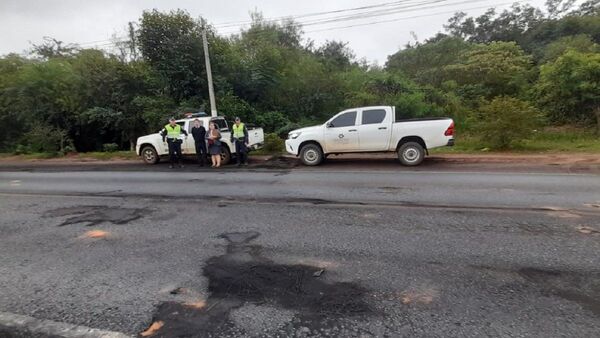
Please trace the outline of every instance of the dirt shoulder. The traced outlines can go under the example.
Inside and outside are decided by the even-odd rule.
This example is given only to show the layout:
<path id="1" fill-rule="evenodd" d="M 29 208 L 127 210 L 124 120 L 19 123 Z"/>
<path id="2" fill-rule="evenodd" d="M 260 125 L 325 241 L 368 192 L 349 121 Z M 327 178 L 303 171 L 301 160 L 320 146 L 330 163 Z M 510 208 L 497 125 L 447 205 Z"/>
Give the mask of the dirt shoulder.
<path id="1" fill-rule="evenodd" d="M 258 156 L 250 156 L 250 165 L 248 169 L 300 170 L 317 171 L 324 170 L 355 171 L 379 171 L 384 170 L 407 171 L 474 171 L 507 172 L 570 173 L 600 174 L 600 154 L 592 153 L 545 153 L 541 154 L 501 153 L 477 154 L 435 154 L 428 157 L 419 167 L 402 167 L 397 161 L 395 154 L 359 154 L 331 155 L 322 165 L 315 167 L 307 167 L 300 164 L 296 157 L 287 155 L 277 156 L 262 155 Z M 138 159 L 124 158 L 100 159 L 80 156 L 45 159 L 25 159 L 17 156 L 0 158 L 0 171 L 17 171 L 40 170 L 65 171 L 97 170 L 102 171 L 118 170 L 125 171 L 162 171 L 169 170 L 165 162 L 157 165 L 146 165 Z M 186 165 L 185 171 L 204 170 L 212 170 L 199 168 L 195 163 L 190 161 Z M 227 166 L 220 170 L 235 170 L 235 166 Z"/>

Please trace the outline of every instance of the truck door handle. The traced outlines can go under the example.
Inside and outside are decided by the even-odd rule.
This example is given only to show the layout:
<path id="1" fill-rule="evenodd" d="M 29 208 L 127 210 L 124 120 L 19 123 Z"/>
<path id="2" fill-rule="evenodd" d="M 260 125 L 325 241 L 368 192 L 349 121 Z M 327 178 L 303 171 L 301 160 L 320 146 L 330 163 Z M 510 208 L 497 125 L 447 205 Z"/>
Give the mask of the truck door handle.
<path id="1" fill-rule="evenodd" d="M 354 129 L 351 129 L 347 131 L 351 132 L 355 132 L 358 130 Z"/>
<path id="2" fill-rule="evenodd" d="M 384 130 L 388 128 L 386 127 L 380 127 L 378 129 L 380 130 Z"/>

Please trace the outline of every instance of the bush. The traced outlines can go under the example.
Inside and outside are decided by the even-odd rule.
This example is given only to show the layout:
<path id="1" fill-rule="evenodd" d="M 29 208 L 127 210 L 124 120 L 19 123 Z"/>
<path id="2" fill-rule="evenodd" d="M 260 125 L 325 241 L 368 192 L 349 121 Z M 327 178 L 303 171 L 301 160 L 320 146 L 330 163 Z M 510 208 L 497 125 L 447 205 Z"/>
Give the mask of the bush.
<path id="1" fill-rule="evenodd" d="M 28 150 L 26 145 L 24 145 L 20 144 L 16 146 L 14 153 L 16 155 L 20 155 L 28 153 Z"/>
<path id="2" fill-rule="evenodd" d="M 479 120 L 476 125 L 478 132 L 482 138 L 483 143 L 486 143 L 491 149 L 507 149 L 512 147 L 521 141 L 531 137 L 535 128 L 539 126 L 540 122 L 540 113 L 528 103 L 515 98 L 507 97 L 498 97 L 480 108 Z"/>
<path id="3" fill-rule="evenodd" d="M 269 133 L 265 135 L 265 143 L 264 148 L 265 152 L 272 153 L 280 153 L 284 151 L 285 149 L 284 140 L 281 139 L 277 134 L 273 133 Z"/>
<path id="4" fill-rule="evenodd" d="M 119 151 L 119 146 L 115 143 L 108 143 L 102 145 L 102 150 L 105 152 L 116 152 L 118 149 Z"/>
<path id="5" fill-rule="evenodd" d="M 40 124 L 34 124 L 28 132 L 23 135 L 23 138 L 21 143 L 24 147 L 19 150 L 25 153 L 56 153 L 63 150 L 65 146 L 72 144 L 72 142 L 68 137 L 66 131 Z"/>
<path id="6" fill-rule="evenodd" d="M 256 123 L 263 128 L 266 132 L 275 132 L 291 123 L 287 116 L 280 112 L 270 112 L 258 113 L 256 115 Z"/>

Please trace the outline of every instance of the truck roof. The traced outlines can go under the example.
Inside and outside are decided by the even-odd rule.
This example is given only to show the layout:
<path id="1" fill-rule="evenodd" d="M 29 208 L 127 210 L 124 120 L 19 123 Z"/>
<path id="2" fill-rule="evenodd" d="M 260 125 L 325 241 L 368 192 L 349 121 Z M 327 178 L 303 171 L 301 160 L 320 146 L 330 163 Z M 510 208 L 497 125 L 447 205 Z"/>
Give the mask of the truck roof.
<path id="1" fill-rule="evenodd" d="M 176 122 L 183 122 L 197 119 L 201 120 L 202 119 L 206 119 L 210 120 L 217 119 L 224 119 L 227 117 L 223 116 L 218 116 L 214 117 L 210 116 L 195 116 L 197 117 L 192 117 L 180 119 L 177 119 Z"/>

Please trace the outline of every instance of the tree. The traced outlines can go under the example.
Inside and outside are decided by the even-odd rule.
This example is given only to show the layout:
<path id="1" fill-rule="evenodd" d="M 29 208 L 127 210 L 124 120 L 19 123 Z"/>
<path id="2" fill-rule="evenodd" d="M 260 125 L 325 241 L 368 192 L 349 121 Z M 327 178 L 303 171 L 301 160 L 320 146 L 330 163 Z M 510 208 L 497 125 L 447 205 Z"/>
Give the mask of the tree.
<path id="1" fill-rule="evenodd" d="M 33 62 L 15 54 L 10 54 L 5 57 L 0 59 L 0 124 L 6 126 L 12 126 L 9 128 L 5 128 L 4 132 L 0 134 L 0 151 L 8 151 L 14 149 L 20 136 L 26 131 L 27 125 L 27 116 L 17 109 L 20 103 L 18 94 L 19 90 L 20 76 L 23 69 L 29 66 Z"/>
<path id="2" fill-rule="evenodd" d="M 562 37 L 547 45 L 544 52 L 543 62 L 554 61 L 568 50 L 574 50 L 585 53 L 592 53 L 600 51 L 600 46 L 592 41 L 591 36 L 584 34 Z"/>
<path id="3" fill-rule="evenodd" d="M 600 135 L 600 53 L 585 53 L 569 50 L 556 60 L 541 67 L 540 78 L 536 87 L 538 102 L 547 109 L 551 120 L 557 122 L 571 122 L 580 121 L 591 122 L 595 117 L 596 123 L 596 130 Z"/>
<path id="4" fill-rule="evenodd" d="M 538 25 L 546 19 L 542 11 L 529 5 L 514 4 L 510 10 L 505 10 L 497 15 L 495 8 L 491 8 L 477 18 L 469 17 L 463 12 L 456 13 L 448 22 L 444 27 L 453 36 L 466 39 L 471 42 L 480 43 L 488 43 L 494 41 L 517 41 L 530 29 Z"/>
<path id="5" fill-rule="evenodd" d="M 138 41 L 143 57 L 164 79 L 170 94 L 177 103 L 195 96 L 204 96 L 204 88 L 206 88 L 206 74 L 204 68 L 204 59 L 201 35 L 202 28 L 199 22 L 192 19 L 188 13 L 180 10 L 163 13 L 156 10 L 143 12 L 140 22 Z"/>
<path id="6" fill-rule="evenodd" d="M 419 44 L 408 47 L 388 57 L 385 67 L 387 71 L 396 72 L 400 72 L 407 75 L 412 79 L 422 84 L 432 84 L 438 86 L 446 79 L 442 71 L 443 67 L 458 62 L 462 54 L 466 51 L 472 49 L 473 45 L 460 38 L 446 36 Z"/>
<path id="7" fill-rule="evenodd" d="M 73 56 L 72 55 L 77 52 L 77 46 L 70 44 L 64 45 L 64 42 L 51 37 L 43 37 L 43 43 L 38 45 L 34 44 L 31 53 L 32 54 L 46 59 L 63 57 L 62 58 Z"/>
<path id="8" fill-rule="evenodd" d="M 346 69 L 351 66 L 352 63 L 355 56 L 352 50 L 348 48 L 348 44 L 343 42 L 332 40 L 334 41 L 326 41 L 326 43 L 320 47 L 315 51 L 315 54 L 322 59 L 325 65 L 329 68 L 335 70 L 342 70 Z"/>
<path id="9" fill-rule="evenodd" d="M 465 86 L 474 86 L 485 98 L 491 98 L 501 95 L 519 95 L 527 82 L 532 65 L 531 59 L 515 42 L 492 42 L 492 43 L 478 45 L 474 48 L 463 53 L 460 58 L 460 62 L 452 65 L 446 66 L 445 70 L 451 78 L 455 79 L 458 84 Z"/>

